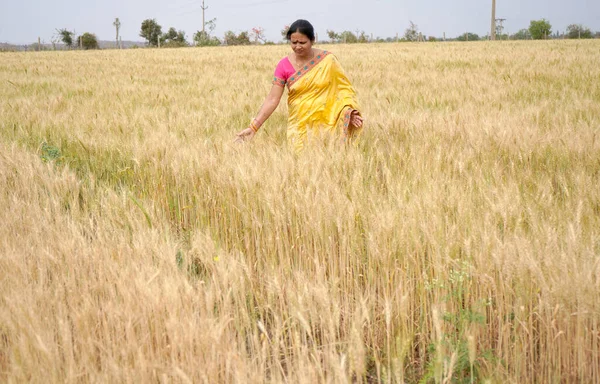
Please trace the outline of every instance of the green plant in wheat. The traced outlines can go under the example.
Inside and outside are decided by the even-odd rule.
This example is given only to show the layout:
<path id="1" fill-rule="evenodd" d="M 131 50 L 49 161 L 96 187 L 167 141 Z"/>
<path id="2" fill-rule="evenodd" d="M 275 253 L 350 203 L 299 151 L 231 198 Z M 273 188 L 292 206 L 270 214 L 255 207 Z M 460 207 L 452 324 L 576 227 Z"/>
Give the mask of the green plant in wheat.
<path id="1" fill-rule="evenodd" d="M 473 283 L 470 264 L 465 261 L 460 261 L 457 266 L 449 270 L 447 278 L 443 280 L 436 278 L 425 281 L 425 289 L 429 291 L 437 291 L 445 308 L 451 303 L 460 303 L 454 309 L 441 312 L 443 333 L 437 341 L 429 344 L 429 354 L 432 358 L 427 365 L 426 373 L 420 381 L 422 383 L 437 382 L 442 376 L 446 379 L 450 378 L 457 383 L 468 383 L 479 382 L 482 378 L 480 370 L 480 364 L 485 361 L 490 361 L 494 359 L 492 351 L 487 350 L 478 353 L 476 342 L 476 328 L 486 326 L 485 307 L 493 305 L 491 300 L 480 300 L 474 303 L 468 303 L 471 295 L 470 289 Z"/>
<path id="2" fill-rule="evenodd" d="M 44 162 L 48 162 L 60 159 L 61 157 L 61 152 L 59 148 L 55 146 L 49 145 L 48 143 L 44 142 L 43 142 L 41 146 L 41 152 L 40 156 L 41 158 Z"/>

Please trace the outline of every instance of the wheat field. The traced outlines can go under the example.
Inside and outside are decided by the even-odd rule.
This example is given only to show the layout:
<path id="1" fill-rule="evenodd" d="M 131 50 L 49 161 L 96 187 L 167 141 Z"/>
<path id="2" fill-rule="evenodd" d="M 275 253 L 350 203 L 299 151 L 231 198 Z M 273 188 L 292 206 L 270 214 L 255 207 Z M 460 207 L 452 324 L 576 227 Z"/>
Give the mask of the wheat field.
<path id="1" fill-rule="evenodd" d="M 234 134 L 248 125 L 269 90 L 275 64 L 290 48 L 273 46 L 22 53 L 0 53 L 0 382 L 16 382 L 385 383 L 547 383 L 600 381 L 600 70 L 600 41 L 549 41 L 405 44 L 319 45 L 335 53 L 356 87 L 366 120 L 364 135 L 354 148 L 318 146 L 296 155 L 287 146 L 285 101 L 250 144 L 233 145 Z"/>

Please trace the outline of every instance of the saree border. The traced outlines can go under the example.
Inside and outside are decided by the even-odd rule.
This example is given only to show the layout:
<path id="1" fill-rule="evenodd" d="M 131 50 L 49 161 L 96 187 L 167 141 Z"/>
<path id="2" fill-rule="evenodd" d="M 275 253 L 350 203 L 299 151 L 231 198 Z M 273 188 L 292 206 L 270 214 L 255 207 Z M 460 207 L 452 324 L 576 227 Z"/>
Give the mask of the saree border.
<path id="1" fill-rule="evenodd" d="M 286 81 L 285 79 L 274 76 L 272 83 L 273 85 L 277 85 L 283 87 L 285 87 Z"/>
<path id="2" fill-rule="evenodd" d="M 343 136 L 345 139 L 349 137 L 351 132 L 350 131 L 350 123 L 351 115 L 354 109 L 346 104 L 342 110 L 343 115 L 344 113 L 343 124 Z"/>
<path id="3" fill-rule="evenodd" d="M 325 50 L 319 54 L 302 68 L 293 75 L 290 78 L 287 83 L 288 89 L 307 73 L 315 67 L 331 53 Z"/>
<path id="4" fill-rule="evenodd" d="M 361 115 L 360 111 L 349 105 L 345 105 L 342 110 L 340 117 L 343 115 L 343 119 L 341 119 L 342 123 L 342 140 L 347 143 L 353 142 L 363 129 L 358 127 L 352 125 L 351 122 L 352 113 L 355 111 L 360 115 Z"/>

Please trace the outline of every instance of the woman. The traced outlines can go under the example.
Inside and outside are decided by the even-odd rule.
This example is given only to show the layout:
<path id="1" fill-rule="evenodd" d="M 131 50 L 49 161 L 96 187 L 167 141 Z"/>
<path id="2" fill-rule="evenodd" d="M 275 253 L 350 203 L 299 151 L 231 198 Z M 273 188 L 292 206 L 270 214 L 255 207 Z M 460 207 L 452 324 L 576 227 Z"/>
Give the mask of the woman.
<path id="1" fill-rule="evenodd" d="M 363 125 L 363 118 L 360 114 L 355 91 L 334 55 L 329 52 L 313 48 L 315 37 L 313 26 L 307 20 L 297 20 L 290 27 L 287 33 L 287 40 L 291 42 L 292 53 L 280 61 L 276 68 L 271 90 L 258 114 L 247 128 L 237 134 L 237 141 L 250 140 L 278 106 L 287 84 L 288 90 L 288 109 L 289 113 L 287 133 L 288 141 L 297 152 L 301 151 L 308 143 L 323 136 L 340 137 L 344 140 L 350 139 L 359 133 Z"/>

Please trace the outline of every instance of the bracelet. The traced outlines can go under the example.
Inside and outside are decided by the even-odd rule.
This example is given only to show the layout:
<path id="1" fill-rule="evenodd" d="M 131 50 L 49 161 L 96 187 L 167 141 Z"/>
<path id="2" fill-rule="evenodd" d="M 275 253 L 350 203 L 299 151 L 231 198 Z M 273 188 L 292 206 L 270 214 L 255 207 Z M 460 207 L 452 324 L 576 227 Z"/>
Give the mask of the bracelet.
<path id="1" fill-rule="evenodd" d="M 251 122 L 250 127 L 254 132 L 255 133 L 257 133 L 259 129 L 260 128 L 256 125 L 255 121 L 257 120 L 255 119 Z"/>

